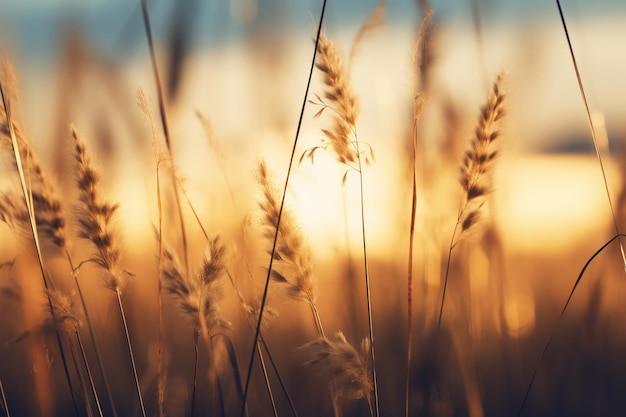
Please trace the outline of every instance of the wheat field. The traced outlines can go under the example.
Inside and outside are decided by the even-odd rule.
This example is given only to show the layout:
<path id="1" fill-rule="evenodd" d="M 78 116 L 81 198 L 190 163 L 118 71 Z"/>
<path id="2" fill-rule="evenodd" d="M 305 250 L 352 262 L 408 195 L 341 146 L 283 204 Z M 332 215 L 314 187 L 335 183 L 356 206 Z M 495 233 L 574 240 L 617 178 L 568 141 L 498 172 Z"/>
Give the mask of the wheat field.
<path id="1" fill-rule="evenodd" d="M 29 42 L 20 30 L 1 38 L 0 93 L 0 416 L 464 416 L 623 415 L 626 411 L 624 292 L 625 160 L 621 117 L 626 61 L 619 52 L 624 11 L 585 13 L 598 5 L 556 3 L 527 18 L 489 1 L 467 1 L 457 7 L 427 1 L 354 3 L 333 1 L 272 2 L 241 0 L 201 6 L 189 0 L 165 7 L 138 0 L 115 16 L 119 23 L 98 37 L 86 27 L 59 24 L 59 42 L 45 60 L 19 48 Z"/>

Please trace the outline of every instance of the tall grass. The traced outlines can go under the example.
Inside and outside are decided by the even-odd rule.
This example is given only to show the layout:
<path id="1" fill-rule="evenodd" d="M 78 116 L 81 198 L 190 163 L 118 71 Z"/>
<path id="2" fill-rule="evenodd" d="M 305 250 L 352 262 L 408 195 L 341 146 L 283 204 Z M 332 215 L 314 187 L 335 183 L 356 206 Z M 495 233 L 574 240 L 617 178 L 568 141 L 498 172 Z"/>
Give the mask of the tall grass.
<path id="1" fill-rule="evenodd" d="M 213 129 L 203 109 L 194 111 L 208 139 L 206 150 L 180 132 L 174 108 L 167 103 L 157 59 L 159 44 L 152 31 L 147 1 L 136 2 L 141 9 L 160 123 L 155 122 L 148 93 L 140 91 L 136 98 L 151 130 L 133 132 L 138 142 L 154 144 L 145 193 L 119 198 L 107 180 L 116 163 L 100 166 L 99 128 L 92 133 L 97 140 L 85 140 L 73 124 L 65 135 L 74 160 L 65 172 L 48 173 L 49 158 L 40 159 L 17 115 L 17 84 L 8 70 L 1 74 L 0 148 L 6 161 L 0 197 L 0 221 L 9 227 L 0 231 L 0 337 L 0 357 L 0 415 L 88 416 L 172 415 L 197 416 L 358 416 L 543 415 L 622 415 L 626 405 L 617 392 L 626 385 L 621 354 L 626 343 L 619 324 L 621 309 L 608 305 L 606 288 L 621 288 L 611 267 L 617 254 L 609 251 L 614 242 L 621 248 L 620 211 L 613 206 L 607 160 L 601 151 L 563 12 L 557 2 L 610 206 L 615 235 L 599 248 L 581 247 L 563 257 L 518 253 L 489 237 L 509 234 L 508 225 L 490 219 L 486 238 L 477 238 L 484 220 L 501 208 L 488 197 L 516 191 L 498 188 L 495 161 L 504 152 L 503 121 L 520 108 L 509 104 L 504 72 L 497 74 L 482 108 L 455 108 L 439 89 L 432 58 L 437 46 L 437 16 L 426 0 L 418 2 L 422 15 L 409 69 L 400 128 L 383 134 L 402 136 L 403 140 L 378 140 L 372 119 L 387 117 L 373 100 L 386 94 L 366 95 L 361 57 L 373 54 L 377 28 L 383 27 L 386 2 L 382 1 L 358 29 L 345 60 L 325 20 L 326 0 L 321 5 L 306 81 L 292 139 L 254 148 L 256 167 L 221 128 Z M 514 337 L 511 323 L 522 314 L 504 295 L 479 297 L 476 292 L 504 286 L 499 272 L 520 281 L 576 278 L 556 316 L 550 307 L 558 297 L 547 283 L 533 297 L 534 328 L 527 334 Z M 358 229 L 359 246 L 342 253 L 320 219 L 329 216 L 346 235 Z M 184 152 L 173 157 L 175 135 L 182 145 L 193 142 L 193 153 L 211 152 L 214 157 L 205 165 L 185 165 Z M 582 313 L 575 309 L 575 294 L 586 291 L 584 276 L 596 273 L 601 280 Z M 125 220 L 139 200 L 147 202 L 150 210 L 133 218 L 154 228 L 151 239 L 141 235 L 138 226 Z M 488 52 L 477 2 L 471 2 L 481 55 Z M 573 369 L 588 376 L 585 358 L 610 382 L 570 377 Z M 345 217 L 331 203 L 334 190 L 344 195 Z M 281 162 L 288 166 L 277 189 L 272 178 Z M 345 268 L 346 258 L 363 260 L 358 274 Z M 379 243 L 381 228 L 399 230 L 393 239 Z M 596 333 L 581 342 L 580 321 Z M 203 181 L 184 177 L 186 169 L 200 170 Z M 495 271 L 494 247 L 501 251 L 503 267 Z M 39 296 L 19 297 L 12 284 Z M 294 164 L 298 152 L 313 165 Z M 322 194 L 313 196 L 313 181 L 322 184 Z M 464 123 L 479 110 L 473 130 Z M 481 71 L 486 76 L 486 59 L 480 55 Z M 477 288 L 476 278 L 484 278 L 486 289 Z M 138 152 L 133 163 L 139 165 L 145 156 Z M 384 170 L 397 164 L 399 175 Z M 363 320 L 350 326 L 350 315 Z M 105 111 L 97 117 L 111 124 Z M 15 311 L 31 314 L 28 321 Z"/>

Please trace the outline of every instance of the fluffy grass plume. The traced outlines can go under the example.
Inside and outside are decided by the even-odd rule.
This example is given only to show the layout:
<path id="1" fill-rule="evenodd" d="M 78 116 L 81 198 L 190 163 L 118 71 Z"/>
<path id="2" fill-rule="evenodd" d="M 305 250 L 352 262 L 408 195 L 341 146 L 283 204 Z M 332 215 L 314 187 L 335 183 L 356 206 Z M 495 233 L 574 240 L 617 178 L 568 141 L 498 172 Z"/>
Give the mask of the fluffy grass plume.
<path id="1" fill-rule="evenodd" d="M 357 164 L 359 157 L 358 152 L 353 145 L 354 127 L 358 116 L 360 112 L 360 108 L 358 99 L 351 89 L 348 73 L 344 67 L 335 44 L 328 39 L 322 31 L 317 47 L 318 56 L 315 66 L 321 73 L 326 90 L 322 96 L 316 94 L 317 101 L 309 101 L 313 104 L 321 106 L 315 117 L 321 116 L 325 110 L 329 109 L 332 113 L 331 127 L 322 129 L 324 137 L 321 146 L 314 147 L 304 152 L 300 159 L 301 160 L 307 157 L 314 161 L 315 152 L 319 149 L 330 150 L 339 162 L 353 167 Z"/>
<path id="2" fill-rule="evenodd" d="M 482 107 L 478 123 L 475 129 L 475 133 L 469 149 L 465 153 L 461 167 L 460 182 L 464 192 L 464 201 L 459 218 L 462 233 L 476 224 L 480 215 L 482 204 L 481 198 L 491 191 L 491 165 L 498 154 L 497 141 L 501 134 L 499 122 L 505 114 L 504 108 L 505 94 L 501 91 L 505 73 L 500 71 L 493 85 L 492 93 L 487 102 Z"/>
<path id="3" fill-rule="evenodd" d="M 438 328 L 441 326 L 449 275 L 452 252 L 461 237 L 479 222 L 484 202 L 484 198 L 491 190 L 491 165 L 498 154 L 497 141 L 501 137 L 500 123 L 505 113 L 504 109 L 505 95 L 502 90 L 505 74 L 502 70 L 494 82 L 491 93 L 487 101 L 481 108 L 479 119 L 469 149 L 465 152 L 461 166 L 460 184 L 463 190 L 463 194 L 458 216 L 452 235 L 449 248 L 438 320 Z"/>
<path id="4" fill-rule="evenodd" d="M 106 288 L 114 292 L 116 296 L 130 358 L 136 390 L 142 415 L 146 417 L 145 408 L 142 395 L 124 307 L 122 301 L 121 294 L 131 273 L 123 269 L 120 264 L 121 254 L 117 244 L 117 237 L 112 234 L 112 220 L 118 206 L 104 201 L 100 195 L 99 185 L 100 177 L 87 152 L 85 143 L 80 137 L 76 128 L 72 126 L 71 131 L 74 142 L 74 154 L 76 165 L 76 184 L 79 191 L 80 204 L 77 209 L 77 213 L 79 229 L 78 233 L 81 238 L 91 241 L 95 250 L 87 261 L 97 264 L 104 272 L 104 284 Z"/>
<path id="5" fill-rule="evenodd" d="M 315 303 L 316 297 L 311 256 L 310 251 L 292 213 L 288 210 L 283 210 L 282 219 L 279 225 L 278 218 L 280 207 L 280 202 L 277 197 L 277 193 L 272 184 L 267 167 L 264 161 L 260 161 L 257 170 L 257 180 L 264 196 L 258 203 L 262 215 L 261 224 L 264 238 L 271 241 L 274 236 L 274 232 L 278 226 L 278 239 L 274 256 L 275 261 L 277 261 L 276 268 L 272 270 L 272 278 L 278 283 L 286 288 L 289 297 L 306 300 L 310 303 Z"/>
<path id="6" fill-rule="evenodd" d="M 366 364 L 366 360 L 346 339 L 342 332 L 337 332 L 333 340 L 321 337 L 298 348 L 314 356 L 304 364 L 313 368 L 321 376 L 329 382 L 336 381 L 337 395 L 355 399 L 366 399 L 371 409 L 372 384 Z M 364 350 L 368 350 L 369 343 L 363 343 Z"/>
<path id="7" fill-rule="evenodd" d="M 223 296 L 222 281 L 225 265 L 224 261 L 225 249 L 218 235 L 210 240 L 201 264 L 196 273 L 190 277 L 185 276 L 182 268 L 174 253 L 168 248 L 164 248 L 164 260 L 163 275 L 166 291 L 172 295 L 183 312 L 188 315 L 195 332 L 209 336 L 212 330 L 219 327 L 230 328 L 230 324 L 222 317 L 219 303 Z"/>
<path id="8" fill-rule="evenodd" d="M 75 127 L 72 126 L 72 134 L 74 141 L 74 155 L 76 163 L 76 182 L 79 192 L 80 205 L 77 210 L 80 237 L 93 243 L 95 251 L 89 260 L 100 266 L 105 272 L 105 287 L 114 292 L 122 291 L 127 283 L 129 274 L 120 265 L 121 255 L 116 238 L 113 234 L 113 218 L 118 208 L 118 204 L 111 204 L 103 200 L 100 194 L 100 176 L 93 165 L 90 157 L 87 152 L 85 144 Z"/>

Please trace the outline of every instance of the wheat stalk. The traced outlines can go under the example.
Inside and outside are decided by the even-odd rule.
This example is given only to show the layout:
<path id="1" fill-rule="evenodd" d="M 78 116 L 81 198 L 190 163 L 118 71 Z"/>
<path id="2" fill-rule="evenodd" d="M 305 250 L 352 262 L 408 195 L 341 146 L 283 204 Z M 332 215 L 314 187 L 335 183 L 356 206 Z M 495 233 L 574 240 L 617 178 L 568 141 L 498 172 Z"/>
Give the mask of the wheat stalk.
<path id="1" fill-rule="evenodd" d="M 442 320 L 453 248 L 458 244 L 458 239 L 478 223 L 481 215 L 485 195 L 490 192 L 491 165 L 498 154 L 496 143 L 501 134 L 499 128 L 500 122 L 505 113 L 504 108 L 505 94 L 501 91 L 505 73 L 500 71 L 492 88 L 492 92 L 487 102 L 482 107 L 475 133 L 469 147 L 464 156 L 461 166 L 460 183 L 464 192 L 462 198 L 458 215 L 449 246 L 437 327 L 440 328 Z"/>
<path id="2" fill-rule="evenodd" d="M 76 128 L 72 126 L 71 131 L 74 142 L 74 155 L 76 163 L 76 182 L 79 192 L 80 204 L 77 211 L 79 230 L 79 237 L 90 241 L 95 249 L 88 261 L 97 264 L 104 272 L 104 287 L 115 293 L 123 326 L 139 403 L 143 417 L 147 417 L 146 414 L 127 322 L 121 295 L 131 273 L 123 269 L 120 264 L 121 256 L 117 241 L 111 230 L 113 218 L 118 206 L 102 200 L 99 191 L 99 175 L 92 163 L 84 142 L 80 137 Z"/>
<path id="3" fill-rule="evenodd" d="M 337 49 L 331 41 L 322 32 L 318 46 L 319 57 L 316 66 L 322 74 L 326 90 L 323 98 L 318 95 L 317 102 L 311 102 L 322 107 L 314 117 L 319 117 L 326 109 L 330 109 L 332 113 L 332 128 L 321 130 L 325 137 L 320 146 L 313 147 L 302 154 L 300 161 L 308 157 L 314 163 L 314 154 L 319 149 L 330 150 L 337 161 L 349 167 L 342 179 L 342 185 L 346 183 L 348 171 L 356 171 L 359 176 L 359 183 L 361 228 L 363 252 L 369 336 L 371 343 L 370 354 L 372 378 L 372 385 L 374 392 L 374 410 L 376 417 L 380 415 L 374 343 L 374 335 L 370 280 L 367 247 L 365 220 L 363 172 L 362 159 L 368 166 L 374 159 L 373 149 L 369 146 L 369 152 L 362 152 L 360 143 L 357 136 L 355 123 L 359 113 L 359 106 L 358 101 L 350 86 L 348 74 L 344 68 Z"/>
<path id="4" fill-rule="evenodd" d="M 158 245 L 159 249 L 158 260 L 158 268 L 159 274 L 157 291 L 158 295 L 159 326 L 158 347 L 157 381 L 157 391 L 159 416 L 165 415 L 165 383 L 166 377 L 163 364 L 164 336 L 163 303 L 163 271 L 164 253 L 163 230 L 163 211 L 161 181 L 161 165 L 166 159 L 163 151 L 157 139 L 157 134 L 153 114 L 148 99 L 143 91 L 140 88 L 137 93 L 137 104 L 147 118 L 150 124 L 152 137 L 152 143 L 154 151 L 156 188 L 158 220 Z M 194 394 L 195 392 L 195 383 L 194 385 Z"/>
<path id="5" fill-rule="evenodd" d="M 46 292 L 52 288 L 52 283 L 47 274 L 44 264 L 40 241 L 37 226 L 36 215 L 32 195 L 32 189 L 30 186 L 30 177 L 28 183 L 27 181 L 20 148 L 18 141 L 16 130 L 16 126 L 13 119 L 10 98 L 5 92 L 3 84 L 0 80 L 0 96 L 2 101 L 6 123 L 6 128 L 8 135 L 11 140 L 11 145 L 15 159 L 15 164 L 19 175 L 21 187 L 25 204 L 27 209 L 30 228 L 40 270 L 44 288 Z M 57 343 L 61 356 L 64 372 L 72 398 L 73 405 L 76 415 L 79 415 L 77 403 L 68 367 L 65 351 L 60 336 L 59 332 L 55 327 L 55 334 Z M 47 297 L 48 306 L 54 319 L 56 313 L 51 298 Z M 4 70 L 7 71 L 7 65 Z"/>
<path id="6" fill-rule="evenodd" d="M 28 172 L 35 180 L 31 189 L 32 203 L 36 216 L 37 231 L 42 238 L 42 242 L 45 248 L 50 248 L 64 253 L 70 267 L 72 276 L 77 289 L 96 356 L 98 364 L 112 409 L 113 415 L 117 416 L 107 376 L 105 371 L 82 289 L 77 277 L 78 269 L 74 266 L 67 243 L 66 221 L 61 202 L 52 183 L 46 175 L 28 140 L 19 134 L 19 129 L 16 129 L 16 136 L 23 153 L 28 156 Z M 30 236 L 29 222 L 30 217 L 27 208 L 22 205 L 18 196 L 13 193 L 3 193 L 0 197 L 0 219 L 20 233 Z M 86 361 L 85 362 L 88 374 L 92 374 Z M 80 347 L 83 348 L 82 340 L 79 340 Z M 84 357 L 84 350 L 80 352 Z M 81 334 L 77 333 L 79 339 Z"/>
<path id="7" fill-rule="evenodd" d="M 52 182 L 46 174 L 44 169 L 19 125 L 15 124 L 14 130 L 15 137 L 22 154 L 27 157 L 27 172 L 35 180 L 31 182 L 31 189 L 32 205 L 36 214 L 36 222 L 37 230 L 42 238 L 42 242 L 46 248 L 51 248 L 65 253 L 79 296 L 103 381 L 111 405 L 113 416 L 117 416 L 110 387 L 94 332 L 82 289 L 77 277 L 77 269 L 74 265 L 67 242 L 66 221 L 61 201 Z M 20 204 L 18 196 L 11 193 L 4 193 L 0 198 L 0 219 L 22 232 L 28 233 L 30 217 L 27 208 Z M 81 354 L 85 355 L 80 333 L 77 333 Z M 10 72 L 7 61 L 5 65 L 5 72 Z M 90 375 L 91 373 L 88 363 L 84 362 Z M 10 136 L 8 127 L 5 133 Z"/>
<path id="8" fill-rule="evenodd" d="M 85 351 L 85 347 L 82 341 L 78 328 L 80 324 L 80 319 L 73 313 L 73 305 L 70 299 L 66 294 L 54 289 L 50 289 L 46 291 L 48 297 L 52 302 L 52 309 L 49 304 L 49 315 L 43 325 L 42 333 L 50 333 L 53 329 L 57 329 L 71 337 L 73 336 L 76 338 L 81 356 L 81 359 L 86 371 L 90 389 L 96 405 L 99 416 L 103 417 L 103 413 L 100 402 Z M 78 375 L 82 385 L 84 385 L 81 373 L 76 365 Z M 91 415 L 91 411 L 88 402 L 86 406 L 88 414 Z"/>

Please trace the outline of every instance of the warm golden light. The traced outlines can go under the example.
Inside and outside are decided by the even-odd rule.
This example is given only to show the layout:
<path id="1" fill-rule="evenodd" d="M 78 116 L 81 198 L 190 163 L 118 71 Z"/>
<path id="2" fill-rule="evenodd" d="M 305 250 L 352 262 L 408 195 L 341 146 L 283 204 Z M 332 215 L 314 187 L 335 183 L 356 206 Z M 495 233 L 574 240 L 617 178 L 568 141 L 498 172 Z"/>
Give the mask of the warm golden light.
<path id="1" fill-rule="evenodd" d="M 532 298 L 519 294 L 509 296 L 505 301 L 504 315 L 506 327 L 508 334 L 514 337 L 522 337 L 532 333 L 535 326 L 535 306 Z"/>

